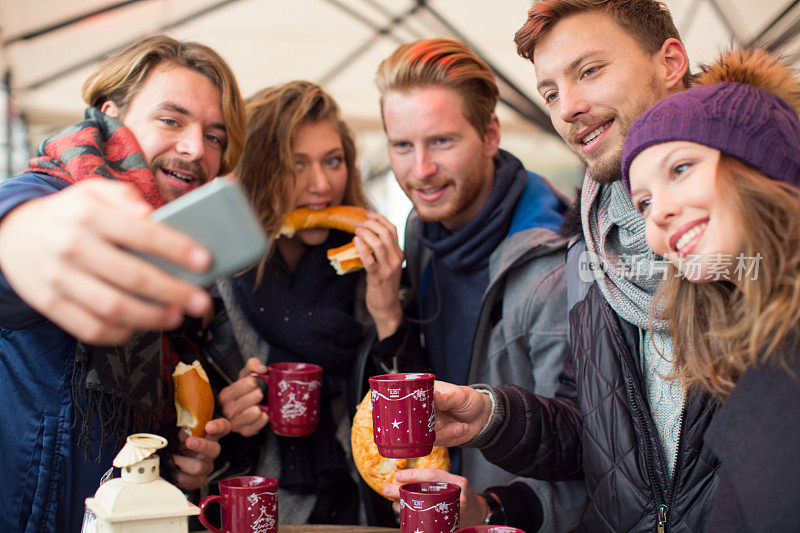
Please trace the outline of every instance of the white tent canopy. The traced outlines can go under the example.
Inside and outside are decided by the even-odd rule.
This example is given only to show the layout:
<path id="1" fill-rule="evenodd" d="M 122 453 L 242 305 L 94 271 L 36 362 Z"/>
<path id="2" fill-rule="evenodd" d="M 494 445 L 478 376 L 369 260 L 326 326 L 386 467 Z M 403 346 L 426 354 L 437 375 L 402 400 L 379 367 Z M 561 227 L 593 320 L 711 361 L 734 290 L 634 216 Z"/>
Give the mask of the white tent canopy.
<path id="1" fill-rule="evenodd" d="M 79 97 L 81 83 L 99 58 L 145 35 L 163 31 L 181 39 L 202 41 L 220 52 L 235 70 L 245 97 L 261 88 L 295 79 L 309 79 L 323 84 L 339 102 L 349 123 L 358 133 L 363 167 L 368 175 L 378 174 L 387 167 L 386 151 L 378 114 L 378 96 L 373 81 L 376 66 L 401 42 L 436 36 L 459 37 L 481 54 L 502 78 L 502 103 L 498 111 L 503 129 L 503 146 L 515 153 L 531 168 L 564 183 L 580 175 L 579 163 L 552 134 L 536 93 L 532 66 L 516 55 L 513 36 L 525 19 L 531 0 L 264 0 L 0 0 L 0 66 L 13 109 L 24 117 L 31 144 L 81 117 L 84 106 Z M 792 62 L 797 62 L 799 46 L 793 39 L 800 23 L 799 0 L 670 0 L 665 2 L 672 12 L 694 64 L 712 59 L 718 50 L 736 42 L 746 44 L 758 38 L 769 47 L 781 49 Z"/>

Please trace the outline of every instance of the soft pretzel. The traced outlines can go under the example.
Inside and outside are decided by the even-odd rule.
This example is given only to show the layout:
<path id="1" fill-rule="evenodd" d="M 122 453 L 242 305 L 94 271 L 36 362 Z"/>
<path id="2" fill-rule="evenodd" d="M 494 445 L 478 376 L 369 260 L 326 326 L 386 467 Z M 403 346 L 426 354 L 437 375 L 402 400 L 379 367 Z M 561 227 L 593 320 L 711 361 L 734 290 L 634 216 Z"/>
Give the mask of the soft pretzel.
<path id="1" fill-rule="evenodd" d="M 362 208 L 353 206 L 337 206 L 318 210 L 314 210 L 306 208 L 298 208 L 288 215 L 278 235 L 292 238 L 297 231 L 314 228 L 329 228 L 354 233 L 356 225 L 360 222 L 366 220 L 368 211 Z M 331 264 L 338 274 L 342 275 L 364 268 L 354 244 L 352 242 L 343 246 L 328 250 L 327 256 Z"/>
<path id="2" fill-rule="evenodd" d="M 207 375 L 199 361 L 195 360 L 190 366 L 180 361 L 172 374 L 174 386 L 174 398 L 177 414 L 177 425 L 184 428 L 194 436 L 205 437 L 205 424 L 212 419 L 214 408 L 214 398 Z"/>
<path id="3" fill-rule="evenodd" d="M 284 222 L 278 235 L 292 238 L 297 231 L 314 228 L 329 228 L 354 233 L 356 224 L 367 219 L 368 211 L 362 208 L 353 206 L 336 206 L 318 210 L 303 208 L 296 209 L 290 213 Z"/>
<path id="4" fill-rule="evenodd" d="M 393 482 L 394 474 L 397 470 L 415 468 L 437 468 L 448 471 L 450 464 L 448 452 L 446 447 L 434 446 L 431 454 L 421 458 L 403 459 L 389 459 L 381 456 L 374 441 L 372 417 L 372 405 L 369 391 L 358 407 L 353 422 L 351 433 L 351 442 L 354 461 L 358 471 L 367 484 L 381 496 L 384 484 Z"/>

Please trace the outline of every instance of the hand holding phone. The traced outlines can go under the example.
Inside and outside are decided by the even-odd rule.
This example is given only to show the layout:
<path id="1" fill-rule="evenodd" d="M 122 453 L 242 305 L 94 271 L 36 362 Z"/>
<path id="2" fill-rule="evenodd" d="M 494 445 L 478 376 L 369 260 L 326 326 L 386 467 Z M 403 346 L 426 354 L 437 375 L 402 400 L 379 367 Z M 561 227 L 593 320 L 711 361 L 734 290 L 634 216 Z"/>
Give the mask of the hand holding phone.
<path id="1" fill-rule="evenodd" d="M 190 271 L 161 258 L 142 254 L 147 259 L 175 276 L 200 286 L 209 286 L 216 279 L 236 272 L 262 257 L 267 252 L 267 238 L 262 227 L 245 196 L 237 185 L 225 178 L 217 178 L 152 212 L 151 219 L 164 223 L 184 233 L 209 250 L 213 257 L 212 265 L 208 270 L 199 273 Z"/>

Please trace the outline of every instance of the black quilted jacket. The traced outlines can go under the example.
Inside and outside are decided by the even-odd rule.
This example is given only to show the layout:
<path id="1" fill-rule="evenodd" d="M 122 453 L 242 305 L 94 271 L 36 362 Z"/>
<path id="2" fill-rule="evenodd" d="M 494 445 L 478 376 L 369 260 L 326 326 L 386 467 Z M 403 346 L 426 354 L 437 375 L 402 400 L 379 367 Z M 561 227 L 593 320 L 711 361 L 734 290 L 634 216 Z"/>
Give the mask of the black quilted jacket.
<path id="1" fill-rule="evenodd" d="M 566 361 L 556 398 L 542 398 L 512 385 L 498 387 L 507 409 L 506 421 L 489 447 L 482 449 L 487 459 L 517 474 L 550 480 L 586 478 L 589 499 L 581 525 L 581 531 L 664 531 L 669 532 L 702 531 L 715 495 L 718 461 L 704 443 L 703 436 L 717 408 L 706 396 L 690 395 L 684 413 L 674 480 L 670 478 L 644 392 L 638 361 L 639 333 L 636 327 L 620 319 L 608 304 L 595 284 L 584 300 L 570 312 L 572 357 Z"/>

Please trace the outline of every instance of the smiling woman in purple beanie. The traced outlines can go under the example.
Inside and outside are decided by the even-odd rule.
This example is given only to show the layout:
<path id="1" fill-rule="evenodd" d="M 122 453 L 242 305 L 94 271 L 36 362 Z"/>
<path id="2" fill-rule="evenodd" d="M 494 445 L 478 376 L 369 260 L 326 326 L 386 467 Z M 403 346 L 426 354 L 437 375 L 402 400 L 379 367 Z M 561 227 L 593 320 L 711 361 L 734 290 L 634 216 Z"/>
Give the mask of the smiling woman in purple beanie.
<path id="1" fill-rule="evenodd" d="M 635 207 L 645 218 L 648 245 L 671 263 L 656 299 L 651 319 L 669 321 L 676 359 L 673 378 L 683 381 L 690 391 L 709 390 L 723 405 L 704 437 L 721 460 L 720 484 L 706 531 L 794 531 L 800 522 L 800 297 L 800 188 L 800 86 L 789 69 L 763 50 L 730 51 L 700 75 L 694 88 L 663 100 L 642 115 L 629 131 L 622 160 L 622 175 Z"/>

